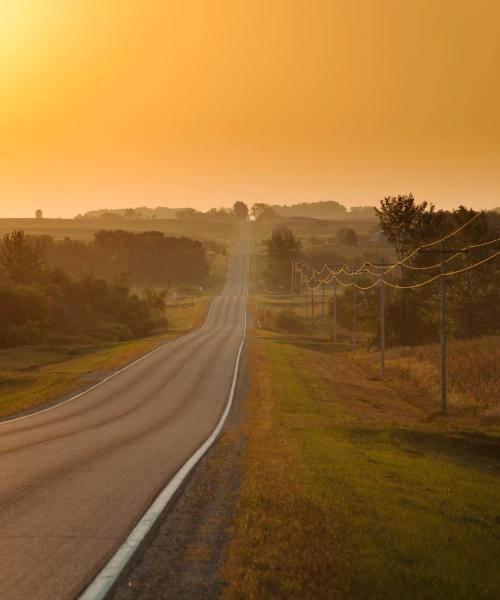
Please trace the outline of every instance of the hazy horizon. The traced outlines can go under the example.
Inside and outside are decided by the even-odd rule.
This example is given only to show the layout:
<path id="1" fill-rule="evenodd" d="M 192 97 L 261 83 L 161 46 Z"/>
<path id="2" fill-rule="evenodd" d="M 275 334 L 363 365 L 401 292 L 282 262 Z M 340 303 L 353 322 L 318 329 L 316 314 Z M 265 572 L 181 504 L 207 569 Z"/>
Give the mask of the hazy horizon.
<path id="1" fill-rule="evenodd" d="M 62 210 L 60 214 L 49 212 L 43 209 L 43 204 L 35 205 L 38 207 L 31 212 L 26 210 L 21 213 L 17 213 L 13 210 L 11 214 L 4 214 L 0 211 L 0 219 L 26 219 L 35 218 L 35 213 L 38 209 L 42 209 L 43 219 L 72 219 L 79 215 L 84 215 L 85 213 L 100 210 L 117 210 L 131 208 L 131 209 L 146 208 L 150 209 L 163 208 L 175 209 L 180 208 L 196 208 L 203 211 L 212 208 L 230 208 L 235 202 L 229 202 L 223 205 L 219 204 L 214 204 L 209 207 L 202 206 L 202 207 L 192 204 L 179 202 L 175 203 L 161 204 L 133 204 L 123 205 L 117 204 L 112 206 L 104 205 L 96 205 L 91 208 L 85 209 L 75 212 L 70 209 Z M 346 204 L 339 202 L 340 204 L 345 206 L 348 210 L 354 207 L 367 206 L 378 206 L 378 202 L 362 204 Z M 298 200 L 295 202 L 275 202 L 269 201 L 269 204 L 277 204 L 291 206 L 304 201 Z M 450 209 L 457 208 L 462 204 L 460 202 L 453 206 L 447 206 L 441 207 L 437 205 L 438 208 Z M 490 208 L 485 208 L 474 206 L 475 210 L 489 210 L 498 208 L 498 206 L 493 206 Z M 466 207 L 470 208 L 470 205 L 463 203 Z M 254 202 L 261 202 L 257 198 Z M 249 208 L 254 203 L 250 202 Z M 416 200 L 423 200 L 423 197 Z M 314 199 L 308 202 L 315 202 Z"/>
<path id="2" fill-rule="evenodd" d="M 395 0 L 287 2 L 282 0 L 242 2 L 160 1 L 138 2 L 66 0 L 21 0 L 0 5 L 0 80 L 2 100 L 0 111 L 0 217 L 31 217 L 39 207 L 47 217 L 70 217 L 92 209 L 145 206 L 193 207 L 200 209 L 232 205 L 236 200 L 282 204 L 333 199 L 347 206 L 376 204 L 384 196 L 412 192 L 418 201 L 428 200 L 440 208 L 466 207 L 491 209 L 500 205 L 500 83 L 495 70 L 500 58 L 500 39 L 496 31 L 500 16 L 500 2 L 458 0 L 402 2 Z"/>

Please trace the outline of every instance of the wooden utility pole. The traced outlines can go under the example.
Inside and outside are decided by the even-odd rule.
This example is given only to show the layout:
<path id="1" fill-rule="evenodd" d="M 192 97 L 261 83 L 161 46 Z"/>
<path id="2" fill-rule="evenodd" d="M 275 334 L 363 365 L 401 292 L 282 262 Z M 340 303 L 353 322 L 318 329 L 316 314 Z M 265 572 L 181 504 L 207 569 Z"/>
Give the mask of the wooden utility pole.
<path id="1" fill-rule="evenodd" d="M 352 343 L 352 349 L 355 353 L 357 346 L 356 342 L 357 328 L 357 288 L 353 285 L 353 320 Z"/>
<path id="2" fill-rule="evenodd" d="M 446 261 L 445 256 L 448 254 L 455 254 L 459 252 L 465 253 L 469 251 L 465 249 L 446 249 L 443 242 L 439 250 L 419 250 L 423 253 L 440 254 L 440 392 L 441 412 L 442 416 L 447 414 L 447 386 L 446 363 L 446 282 Z"/>
<path id="3" fill-rule="evenodd" d="M 379 264 L 374 264 L 372 265 L 381 269 L 380 280 L 380 365 L 381 377 L 384 377 L 385 371 L 385 358 L 386 336 L 385 313 L 385 288 L 386 288 L 384 279 L 385 271 L 385 267 L 394 265 L 386 265 L 384 258 L 382 258 Z"/>
<path id="4" fill-rule="evenodd" d="M 381 376 L 383 379 L 385 372 L 385 290 L 384 273 L 385 275 L 384 266 L 384 260 L 382 257 L 381 262 L 381 271 L 380 294 L 380 360 Z"/>
<path id="5" fill-rule="evenodd" d="M 441 264 L 440 271 L 440 352 L 440 356 L 441 406 L 441 411 L 444 416 L 447 412 L 447 390 L 446 367 L 446 282 L 445 274 L 446 268 L 444 244 L 441 244 L 440 259 Z"/>
<path id="6" fill-rule="evenodd" d="M 337 342 L 337 281 L 334 275 L 333 278 L 333 304 L 332 308 L 333 324 L 333 343 L 336 344 Z M 338 269 L 343 267 L 343 264 L 337 265 L 329 264 L 331 265 L 326 265 L 331 269 Z"/>
<path id="7" fill-rule="evenodd" d="M 333 281 L 333 304 L 332 308 L 333 316 L 333 343 L 336 344 L 337 342 L 337 283 L 335 278 Z"/>

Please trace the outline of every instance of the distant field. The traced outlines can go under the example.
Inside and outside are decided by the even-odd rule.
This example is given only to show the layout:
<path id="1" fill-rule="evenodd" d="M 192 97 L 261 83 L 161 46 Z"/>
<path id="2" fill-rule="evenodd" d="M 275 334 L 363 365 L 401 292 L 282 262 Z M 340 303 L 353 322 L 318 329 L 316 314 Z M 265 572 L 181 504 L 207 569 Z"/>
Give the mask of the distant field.
<path id="1" fill-rule="evenodd" d="M 206 239 L 219 240 L 233 239 L 239 231 L 238 224 L 232 221 L 220 221 L 185 219 L 130 220 L 120 219 L 87 219 L 0 219 L 0 237 L 15 230 L 24 230 L 27 234 L 36 235 L 49 235 L 56 239 L 61 239 L 68 237 L 75 239 L 90 239 L 98 231 L 104 229 L 121 229 L 134 232 L 149 231 L 159 231 L 174 236 L 187 236 L 202 240 Z"/>
<path id="2" fill-rule="evenodd" d="M 290 229 L 297 235 L 302 238 L 311 236 L 326 237 L 334 235 L 341 229 L 346 228 L 351 228 L 355 230 L 357 234 L 367 234 L 377 228 L 378 220 L 374 218 L 372 219 L 349 219 L 349 218 L 333 220 L 307 218 L 305 217 L 291 217 L 287 218 L 281 217 L 269 219 L 260 220 L 255 223 L 254 235 L 257 240 L 269 237 L 275 228 L 286 228 Z"/>

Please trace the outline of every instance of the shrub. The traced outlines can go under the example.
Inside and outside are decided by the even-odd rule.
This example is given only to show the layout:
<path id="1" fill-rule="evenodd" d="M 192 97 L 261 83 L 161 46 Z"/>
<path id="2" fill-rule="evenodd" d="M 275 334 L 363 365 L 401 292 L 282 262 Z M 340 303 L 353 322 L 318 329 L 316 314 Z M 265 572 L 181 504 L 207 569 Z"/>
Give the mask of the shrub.
<path id="1" fill-rule="evenodd" d="M 357 246 L 357 241 L 358 243 L 356 232 L 351 228 L 340 228 L 337 233 L 337 239 L 339 242 L 349 246 Z"/>
<path id="2" fill-rule="evenodd" d="M 40 323 L 46 321 L 48 314 L 48 302 L 47 298 L 42 291 L 31 286 L 27 286 L 12 284 L 8 284 L 0 287 L 0 312 L 2 316 L 2 321 L 9 324 L 22 325 L 29 321 Z"/>
<path id="3" fill-rule="evenodd" d="M 3 325 L 0 329 L 0 346 L 8 348 L 23 345 L 28 345 L 40 343 L 43 337 L 43 331 L 38 323 L 32 321 L 28 321 L 20 325 L 13 323 Z"/>
<path id="4" fill-rule="evenodd" d="M 120 323 L 114 322 L 101 322 L 93 329 L 92 334 L 94 338 L 104 341 L 126 341 L 134 338 L 134 335 L 130 327 Z"/>
<path id="5" fill-rule="evenodd" d="M 277 329 L 282 330 L 287 332 L 296 333 L 304 332 L 306 328 L 305 328 L 303 320 L 300 316 L 295 313 L 291 311 L 286 310 L 282 310 L 277 312 L 274 316 L 274 323 Z"/>

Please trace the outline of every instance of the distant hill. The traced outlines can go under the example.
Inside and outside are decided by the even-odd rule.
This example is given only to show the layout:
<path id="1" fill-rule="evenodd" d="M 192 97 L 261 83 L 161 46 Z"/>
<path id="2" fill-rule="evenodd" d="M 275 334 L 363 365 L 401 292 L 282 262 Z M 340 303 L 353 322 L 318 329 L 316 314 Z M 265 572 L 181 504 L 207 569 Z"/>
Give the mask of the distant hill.
<path id="1" fill-rule="evenodd" d="M 365 219 L 376 218 L 373 206 L 357 206 L 350 209 L 336 201 L 323 201 L 321 202 L 305 202 L 292 205 L 271 205 L 272 209 L 277 215 L 291 217 L 307 217 L 319 219 L 326 219 L 333 220 L 338 219 L 349 218 Z"/>
<path id="2" fill-rule="evenodd" d="M 136 207 L 138 208 L 106 209 L 102 209 L 85 212 L 83 215 L 77 215 L 76 219 L 104 219 L 102 220 L 121 218 L 130 220 L 141 219 L 172 219 L 176 218 L 176 213 L 185 210 L 184 208 L 176 208 L 176 209 L 165 207 L 150 208 L 146 207 Z"/>
<path id="3" fill-rule="evenodd" d="M 290 205 L 271 205 L 272 210 L 279 216 L 292 217 L 304 217 L 333 220 L 338 219 L 375 219 L 374 206 L 358 206 L 349 208 L 335 201 L 323 201 L 321 202 L 306 202 Z M 123 218 L 129 220 L 156 219 L 172 219 L 176 218 L 177 213 L 189 210 L 185 208 L 177 208 L 159 207 L 155 208 L 139 207 L 138 208 L 104 209 L 89 211 L 75 218 L 82 219 L 98 219 L 107 220 Z"/>

